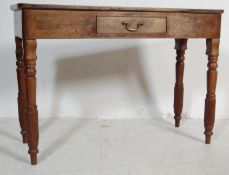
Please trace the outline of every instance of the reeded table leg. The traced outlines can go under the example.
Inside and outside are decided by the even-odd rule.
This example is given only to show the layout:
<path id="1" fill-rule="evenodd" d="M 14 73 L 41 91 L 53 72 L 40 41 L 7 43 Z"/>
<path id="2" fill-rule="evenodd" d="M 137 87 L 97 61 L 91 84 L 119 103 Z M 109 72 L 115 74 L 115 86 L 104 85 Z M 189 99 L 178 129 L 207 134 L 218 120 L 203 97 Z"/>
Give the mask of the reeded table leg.
<path id="1" fill-rule="evenodd" d="M 26 130 L 27 126 L 25 110 L 26 108 L 26 99 L 25 80 L 25 70 L 23 56 L 23 46 L 22 39 L 17 37 L 15 37 L 16 49 L 16 57 L 17 61 L 16 62 L 17 68 L 17 72 L 18 90 L 18 108 L 19 120 L 20 124 L 23 143 L 27 143 L 27 134 Z"/>
<path id="2" fill-rule="evenodd" d="M 211 139 L 211 135 L 213 134 L 212 130 L 213 130 L 215 118 L 215 111 L 216 97 L 215 93 L 217 80 L 217 66 L 218 66 L 217 62 L 219 53 L 219 39 L 207 39 L 206 43 L 207 47 L 207 49 L 206 53 L 208 56 L 208 60 L 207 83 L 207 92 L 205 102 L 205 109 L 204 120 L 205 132 L 204 132 L 206 137 L 205 142 L 206 144 L 210 144 Z"/>
<path id="3" fill-rule="evenodd" d="M 25 70 L 26 76 L 25 82 L 26 86 L 26 92 L 27 104 L 26 113 L 28 120 L 28 140 L 29 152 L 31 159 L 31 164 L 33 165 L 37 164 L 38 143 L 39 138 L 38 119 L 38 114 L 36 102 L 36 44 L 36 40 L 23 40 L 24 54 L 25 66 L 26 72 Z"/>
<path id="4" fill-rule="evenodd" d="M 174 109 L 175 117 L 174 115 L 175 123 L 175 127 L 179 127 L 180 123 L 181 116 L 183 105 L 183 93 L 184 89 L 183 84 L 184 63 L 185 56 L 185 51 L 187 48 L 187 39 L 175 39 L 175 47 L 177 55 L 176 58 L 176 81 L 174 89 Z"/>

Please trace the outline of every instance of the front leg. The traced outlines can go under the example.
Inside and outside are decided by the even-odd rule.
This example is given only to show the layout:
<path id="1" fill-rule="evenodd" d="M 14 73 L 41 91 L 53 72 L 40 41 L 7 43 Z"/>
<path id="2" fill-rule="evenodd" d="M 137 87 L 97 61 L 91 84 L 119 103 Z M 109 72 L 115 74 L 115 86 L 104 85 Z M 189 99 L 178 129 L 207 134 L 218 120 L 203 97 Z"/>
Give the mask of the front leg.
<path id="1" fill-rule="evenodd" d="M 183 93 L 184 89 L 183 85 L 183 81 L 184 67 L 185 51 L 187 48 L 187 39 L 175 39 L 175 47 L 177 55 L 176 58 L 176 81 L 174 89 L 174 109 L 175 117 L 174 115 L 175 123 L 175 127 L 179 127 L 180 123 L 182 110 L 183 106 Z"/>
<path id="2" fill-rule="evenodd" d="M 207 45 L 207 49 L 206 53 L 208 56 L 208 62 L 207 81 L 207 92 L 205 102 L 205 109 L 204 120 L 205 132 L 204 132 L 206 137 L 205 142 L 206 144 L 210 144 L 211 139 L 211 135 L 213 134 L 212 130 L 213 130 L 215 119 L 215 113 L 216 97 L 215 93 L 216 89 L 217 77 L 217 70 L 218 64 L 217 64 L 219 52 L 219 39 L 207 39 L 206 44 Z"/>
<path id="3" fill-rule="evenodd" d="M 31 164 L 33 165 L 37 164 L 38 143 L 39 138 L 38 121 L 38 114 L 36 102 L 36 44 L 37 46 L 36 40 L 23 40 L 24 51 L 25 69 L 26 77 L 25 81 L 26 87 L 26 93 L 27 103 L 26 114 L 28 122 L 28 130 L 27 128 L 28 134 L 28 140 L 29 152 L 31 159 Z"/>

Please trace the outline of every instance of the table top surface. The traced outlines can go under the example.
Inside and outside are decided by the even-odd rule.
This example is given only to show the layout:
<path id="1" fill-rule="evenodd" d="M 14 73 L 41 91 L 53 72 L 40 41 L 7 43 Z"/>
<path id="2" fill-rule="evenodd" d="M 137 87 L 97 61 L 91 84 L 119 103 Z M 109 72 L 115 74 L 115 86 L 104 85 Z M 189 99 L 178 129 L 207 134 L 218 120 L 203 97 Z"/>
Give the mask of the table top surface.
<path id="1" fill-rule="evenodd" d="M 187 9 L 167 8 L 158 8 L 138 7 L 125 7 L 105 6 L 90 6 L 70 5 L 64 5 L 44 4 L 33 4 L 21 3 L 17 3 L 19 4 L 12 5 L 11 8 L 13 10 L 22 10 L 26 9 L 43 10 L 79 10 L 98 11 L 132 11 L 151 12 L 168 12 L 187 13 L 208 13 L 206 14 L 213 13 L 222 13 L 225 11 L 221 9 Z"/>

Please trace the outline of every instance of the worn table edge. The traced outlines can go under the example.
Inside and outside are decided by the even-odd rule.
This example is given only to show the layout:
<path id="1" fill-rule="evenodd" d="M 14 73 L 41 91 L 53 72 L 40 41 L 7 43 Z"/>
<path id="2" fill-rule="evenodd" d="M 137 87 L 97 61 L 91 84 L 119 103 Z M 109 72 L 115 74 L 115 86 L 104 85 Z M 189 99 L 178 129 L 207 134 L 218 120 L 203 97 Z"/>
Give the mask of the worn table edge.
<path id="1" fill-rule="evenodd" d="M 224 12 L 224 10 L 222 9 L 192 9 L 172 8 L 159 8 L 139 7 L 128 7 L 108 6 L 91 6 L 71 5 L 64 5 L 44 4 L 31 4 L 23 3 L 19 3 L 10 6 L 11 10 L 15 11 L 20 10 L 28 9 L 41 10 L 79 10 L 98 11 L 136 11 L 155 12 L 171 12 L 190 13 L 208 13 L 206 14 L 213 13 L 220 14 Z"/>

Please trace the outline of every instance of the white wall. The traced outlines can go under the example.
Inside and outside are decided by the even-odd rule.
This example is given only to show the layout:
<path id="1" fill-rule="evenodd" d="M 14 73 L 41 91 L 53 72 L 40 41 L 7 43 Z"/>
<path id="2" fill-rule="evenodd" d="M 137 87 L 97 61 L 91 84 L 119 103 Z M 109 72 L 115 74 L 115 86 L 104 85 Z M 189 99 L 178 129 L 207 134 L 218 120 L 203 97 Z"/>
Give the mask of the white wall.
<path id="1" fill-rule="evenodd" d="M 161 116 L 173 115 L 173 93 L 175 69 L 174 70 L 175 59 L 174 41 L 170 39 L 138 40 L 112 40 L 38 40 L 38 48 L 37 52 L 38 58 L 37 66 L 38 72 L 38 94 L 37 101 L 40 117 L 87 117 L 110 118 L 129 118 L 133 117 L 142 118 L 153 118 Z M 229 82 L 227 76 L 229 72 L 229 50 L 228 48 L 229 40 L 228 30 L 229 26 L 229 16 L 228 12 L 229 8 L 227 0 L 218 1 L 200 0 L 185 1 L 177 0 L 166 0 L 160 1 L 150 0 L 112 0 L 108 1 L 100 0 L 74 0 L 68 1 L 58 0 L 38 0 L 36 1 L 23 1 L 31 3 L 50 3 L 63 4 L 96 5 L 131 6 L 162 7 L 197 8 L 224 8 L 225 12 L 223 16 L 221 45 L 219 61 L 219 76 L 217 90 L 217 118 L 229 118 Z M 13 13 L 9 9 L 9 5 L 19 2 L 12 0 L 10 1 L 2 1 L 0 9 L 0 20 L 2 25 L 0 29 L 1 40 L 0 45 L 0 117 L 17 117 L 17 105 L 16 101 L 17 93 L 14 47 L 13 18 Z M 185 87 L 184 115 L 195 118 L 203 118 L 204 108 L 204 100 L 206 92 L 206 81 L 207 59 L 205 55 L 205 40 L 189 40 L 189 49 L 186 54 Z"/>

